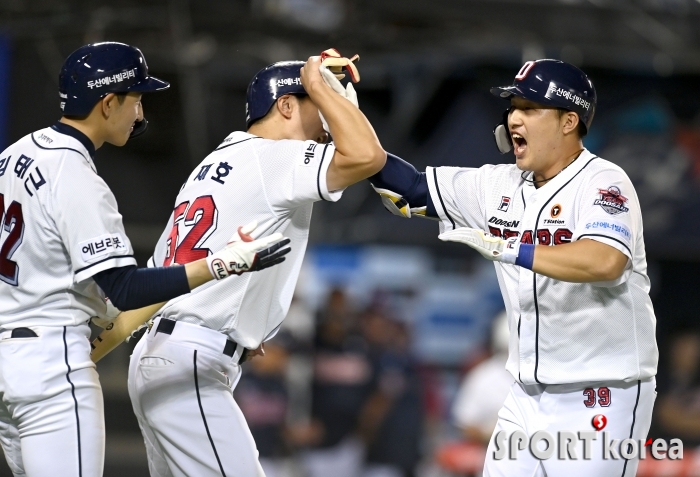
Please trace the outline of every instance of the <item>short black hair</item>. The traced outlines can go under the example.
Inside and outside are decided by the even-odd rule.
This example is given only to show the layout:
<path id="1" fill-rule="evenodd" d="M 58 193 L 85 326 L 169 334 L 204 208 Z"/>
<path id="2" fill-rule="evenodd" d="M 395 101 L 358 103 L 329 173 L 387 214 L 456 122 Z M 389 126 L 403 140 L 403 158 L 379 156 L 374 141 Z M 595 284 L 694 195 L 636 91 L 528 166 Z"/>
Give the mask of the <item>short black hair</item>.
<path id="1" fill-rule="evenodd" d="M 582 139 L 586 136 L 587 132 L 587 129 L 580 116 L 577 112 L 576 114 L 577 114 L 579 118 L 579 122 L 577 126 L 577 132 L 580 139 Z M 565 113 L 570 112 L 575 112 L 564 108 L 557 108 L 557 111 L 560 119 Z"/>

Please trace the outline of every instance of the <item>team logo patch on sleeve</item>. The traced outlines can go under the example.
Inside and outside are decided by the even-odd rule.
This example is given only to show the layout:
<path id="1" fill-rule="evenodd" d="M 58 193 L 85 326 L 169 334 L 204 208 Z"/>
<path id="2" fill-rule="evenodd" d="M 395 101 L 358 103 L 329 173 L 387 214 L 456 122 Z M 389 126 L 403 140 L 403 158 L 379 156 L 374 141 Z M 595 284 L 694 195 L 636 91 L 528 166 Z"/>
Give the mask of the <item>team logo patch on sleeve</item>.
<path id="1" fill-rule="evenodd" d="M 628 200 L 626 197 L 622 196 L 619 188 L 615 186 L 611 186 L 607 189 L 598 189 L 601 198 L 594 200 L 594 205 L 600 205 L 609 215 L 615 215 L 630 211 L 625 205 Z"/>
<path id="2" fill-rule="evenodd" d="M 498 209 L 500 211 L 506 212 L 508 209 L 511 200 L 509 197 L 503 196 L 502 195 L 502 199 Z"/>

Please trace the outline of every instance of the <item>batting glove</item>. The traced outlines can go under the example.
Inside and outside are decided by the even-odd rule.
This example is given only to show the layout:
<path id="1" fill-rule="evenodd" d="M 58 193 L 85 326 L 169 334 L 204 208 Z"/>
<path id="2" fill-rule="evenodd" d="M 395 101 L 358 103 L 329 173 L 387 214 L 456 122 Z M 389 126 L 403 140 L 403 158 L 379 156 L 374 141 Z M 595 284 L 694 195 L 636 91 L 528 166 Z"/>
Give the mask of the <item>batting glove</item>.
<path id="1" fill-rule="evenodd" d="M 521 243 L 518 236 L 505 239 L 486 233 L 483 230 L 464 227 L 461 227 L 441 234 L 437 237 L 444 241 L 461 242 L 473 248 L 483 256 L 489 260 L 503 262 L 518 265 L 526 268 L 531 269 L 534 258 L 534 245 Z"/>
<path id="2" fill-rule="evenodd" d="M 326 84 L 332 88 L 337 93 L 352 103 L 354 106 L 359 108 L 357 94 L 351 83 L 360 81 L 359 72 L 353 62 L 360 59 L 358 54 L 349 59 L 342 57 L 338 51 L 334 49 L 328 49 L 321 54 L 322 62 L 320 68 L 320 72 Z M 349 73 L 352 80 L 345 88 L 339 80 L 344 78 L 342 71 L 344 66 Z M 326 132 L 330 132 L 327 122 L 319 110 L 319 114 Z"/>
<path id="3" fill-rule="evenodd" d="M 411 207 L 407 200 L 399 194 L 387 189 L 377 187 L 370 183 L 371 186 L 378 195 L 379 193 L 383 206 L 394 215 L 404 218 L 419 217 L 434 220 L 439 220 L 426 216 L 427 206 L 417 207 Z"/>
<path id="4" fill-rule="evenodd" d="M 278 233 L 272 234 L 266 237 L 255 239 L 250 235 L 257 227 L 256 221 L 239 228 L 237 233 L 232 236 L 226 247 L 206 258 L 208 267 L 214 278 L 219 279 L 225 278 L 232 274 L 240 275 L 245 272 L 258 271 L 279 264 L 285 260 L 284 256 L 292 250 L 288 247 L 284 247 L 289 244 L 291 240 Z"/>
<path id="5" fill-rule="evenodd" d="M 359 61 L 360 57 L 357 54 L 350 58 L 343 57 L 338 50 L 334 48 L 330 48 L 321 53 L 322 66 L 327 67 L 334 75 L 338 80 L 342 79 L 346 76 L 343 73 L 343 67 L 349 73 L 353 83 L 356 83 L 360 81 L 360 75 L 354 62 Z"/>

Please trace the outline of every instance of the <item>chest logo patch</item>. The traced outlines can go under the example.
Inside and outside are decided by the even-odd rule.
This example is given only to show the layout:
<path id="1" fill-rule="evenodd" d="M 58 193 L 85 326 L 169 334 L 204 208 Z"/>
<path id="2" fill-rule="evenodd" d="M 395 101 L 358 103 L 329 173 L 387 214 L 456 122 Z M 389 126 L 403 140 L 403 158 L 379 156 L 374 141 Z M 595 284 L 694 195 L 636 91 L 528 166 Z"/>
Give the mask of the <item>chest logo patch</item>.
<path id="1" fill-rule="evenodd" d="M 559 204 L 557 204 L 553 206 L 550 212 L 550 214 L 552 218 L 558 218 L 562 211 L 562 206 Z"/>
<path id="2" fill-rule="evenodd" d="M 614 186 L 611 186 L 607 189 L 599 189 L 600 198 L 594 201 L 594 205 L 600 205 L 609 215 L 615 215 L 629 211 L 629 208 L 625 206 L 629 198 L 624 197 L 618 187 Z"/>
<path id="3" fill-rule="evenodd" d="M 498 210 L 503 212 L 507 212 L 511 200 L 510 197 L 502 196 L 501 202 L 498 208 Z"/>

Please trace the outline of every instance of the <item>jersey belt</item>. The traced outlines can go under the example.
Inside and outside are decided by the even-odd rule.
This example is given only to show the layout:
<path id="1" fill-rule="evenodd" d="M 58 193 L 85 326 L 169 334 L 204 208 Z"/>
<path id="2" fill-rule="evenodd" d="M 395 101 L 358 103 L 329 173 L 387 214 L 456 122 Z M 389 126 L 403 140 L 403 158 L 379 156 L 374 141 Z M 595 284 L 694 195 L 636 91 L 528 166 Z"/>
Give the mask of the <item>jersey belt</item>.
<path id="1" fill-rule="evenodd" d="M 239 365 L 245 361 L 249 350 L 238 344 L 229 338 L 228 337 L 222 353 L 232 358 L 236 352 L 237 347 L 242 348 L 238 362 Z M 177 323 L 177 321 L 165 318 L 161 318 L 157 327 L 156 332 L 171 335 Z"/>

